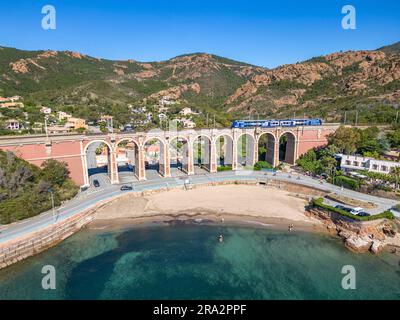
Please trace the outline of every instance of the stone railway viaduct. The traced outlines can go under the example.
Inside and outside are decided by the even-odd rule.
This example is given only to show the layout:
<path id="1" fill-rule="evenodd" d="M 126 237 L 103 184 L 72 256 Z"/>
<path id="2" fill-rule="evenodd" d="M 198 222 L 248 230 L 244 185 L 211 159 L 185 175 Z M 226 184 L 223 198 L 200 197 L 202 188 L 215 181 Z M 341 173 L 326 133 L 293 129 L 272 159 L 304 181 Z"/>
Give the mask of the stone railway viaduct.
<path id="1" fill-rule="evenodd" d="M 158 141 L 160 146 L 159 165 L 159 173 L 165 177 L 171 177 L 171 146 L 179 140 L 183 147 L 182 170 L 189 175 L 194 174 L 194 167 L 197 162 L 196 146 L 199 141 L 203 149 L 201 164 L 210 172 L 216 172 L 220 156 L 223 151 L 225 164 L 231 165 L 233 170 L 240 170 L 242 166 L 241 155 L 245 154 L 245 165 L 253 165 L 258 160 L 259 144 L 263 140 L 267 151 L 265 160 L 275 166 L 279 165 L 279 144 L 281 136 L 287 136 L 286 153 L 284 161 L 290 164 L 294 164 L 300 155 L 315 147 L 324 146 L 327 142 L 327 136 L 335 131 L 340 126 L 336 124 L 325 124 L 321 126 L 313 126 L 237 129 L 204 129 L 198 130 L 164 131 L 158 130 L 145 132 L 88 135 L 72 134 L 46 136 L 44 135 L 14 136 L 0 137 L 0 149 L 10 151 L 29 162 L 39 166 L 47 159 L 54 159 L 68 163 L 71 177 L 79 186 L 89 186 L 89 180 L 87 154 L 88 147 L 95 143 L 104 143 L 108 148 L 108 174 L 112 184 L 119 183 L 117 156 L 118 147 L 123 141 L 134 143 L 134 174 L 139 181 L 146 180 L 146 154 L 145 147 L 151 141 Z"/>

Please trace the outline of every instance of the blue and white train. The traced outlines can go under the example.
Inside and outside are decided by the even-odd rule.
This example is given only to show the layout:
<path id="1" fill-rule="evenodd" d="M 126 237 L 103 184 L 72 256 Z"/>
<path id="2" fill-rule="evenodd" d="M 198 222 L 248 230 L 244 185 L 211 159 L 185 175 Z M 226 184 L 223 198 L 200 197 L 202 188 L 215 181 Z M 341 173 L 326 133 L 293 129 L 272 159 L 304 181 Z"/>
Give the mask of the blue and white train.
<path id="1" fill-rule="evenodd" d="M 280 127 L 284 127 L 307 126 L 318 126 L 322 125 L 322 119 L 286 119 L 284 120 L 236 120 L 232 122 L 232 128 L 250 128 L 259 127 L 263 128 Z"/>

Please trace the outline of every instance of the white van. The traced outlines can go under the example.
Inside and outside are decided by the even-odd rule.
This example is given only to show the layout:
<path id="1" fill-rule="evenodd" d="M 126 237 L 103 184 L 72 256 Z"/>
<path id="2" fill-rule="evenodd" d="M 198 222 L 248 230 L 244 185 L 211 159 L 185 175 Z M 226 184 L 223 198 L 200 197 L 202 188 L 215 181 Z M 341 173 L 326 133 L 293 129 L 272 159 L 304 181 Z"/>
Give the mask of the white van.
<path id="1" fill-rule="evenodd" d="M 355 207 L 354 209 L 353 207 L 350 211 L 350 213 L 354 215 L 358 215 L 359 213 L 364 212 L 364 209 L 361 207 Z"/>

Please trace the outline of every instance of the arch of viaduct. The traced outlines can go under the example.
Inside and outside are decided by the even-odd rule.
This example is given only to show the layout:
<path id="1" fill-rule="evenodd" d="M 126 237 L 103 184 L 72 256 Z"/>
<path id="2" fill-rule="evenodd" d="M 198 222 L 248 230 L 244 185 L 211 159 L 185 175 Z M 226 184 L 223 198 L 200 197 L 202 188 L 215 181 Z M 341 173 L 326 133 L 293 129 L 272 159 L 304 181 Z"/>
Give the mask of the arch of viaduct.
<path id="1" fill-rule="evenodd" d="M 47 136 L 34 136 L 0 137 L 0 149 L 12 151 L 18 156 L 32 163 L 40 166 L 44 160 L 51 159 L 66 162 L 69 168 L 71 177 L 78 185 L 89 186 L 89 180 L 87 158 L 87 149 L 95 142 L 105 144 L 108 150 L 108 172 L 111 183 L 115 184 L 119 183 L 117 158 L 118 145 L 123 141 L 132 142 L 134 146 L 134 173 L 139 181 L 146 179 L 145 167 L 146 155 L 145 146 L 150 141 L 158 141 L 160 146 L 159 165 L 159 171 L 162 176 L 171 177 L 171 144 L 178 139 L 183 142 L 185 147 L 182 168 L 188 175 L 194 174 L 196 142 L 203 141 L 204 152 L 202 164 L 210 172 L 217 172 L 218 160 L 221 146 L 219 142 L 223 139 L 224 154 L 233 170 L 241 170 L 241 164 L 239 160 L 243 136 L 247 137 L 247 142 L 244 147 L 246 151 L 246 165 L 253 165 L 258 159 L 259 142 L 264 135 L 267 147 L 266 160 L 274 166 L 279 165 L 279 144 L 281 136 L 286 136 L 287 140 L 285 163 L 294 164 L 300 155 L 315 147 L 324 146 L 327 142 L 327 136 L 337 129 L 339 125 L 325 125 L 323 126 L 286 128 L 282 127 L 270 128 L 184 130 L 176 132 L 159 130 L 147 132 L 94 135 L 86 135 L 72 134 Z"/>

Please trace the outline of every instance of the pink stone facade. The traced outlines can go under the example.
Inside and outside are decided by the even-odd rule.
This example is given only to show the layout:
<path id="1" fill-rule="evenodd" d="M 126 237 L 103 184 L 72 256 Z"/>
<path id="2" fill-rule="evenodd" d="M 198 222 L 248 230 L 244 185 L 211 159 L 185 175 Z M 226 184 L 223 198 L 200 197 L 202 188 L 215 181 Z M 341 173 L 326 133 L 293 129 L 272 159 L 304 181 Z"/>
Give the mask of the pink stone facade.
<path id="1" fill-rule="evenodd" d="M 183 167 L 188 168 L 187 173 L 193 175 L 193 157 L 194 143 L 200 135 L 211 142 L 208 154 L 208 166 L 205 167 L 211 172 L 217 172 L 216 142 L 218 137 L 225 136 L 228 140 L 232 157 L 232 167 L 234 171 L 240 169 L 237 162 L 237 151 L 239 138 L 245 134 L 252 140 L 253 151 L 250 162 L 254 164 L 257 160 L 259 137 L 268 132 L 272 143 L 269 160 L 273 166 L 278 165 L 279 138 L 283 135 L 289 135 L 290 144 L 287 148 L 290 154 L 286 158 L 286 162 L 293 164 L 303 154 L 312 148 L 327 145 L 327 135 L 335 132 L 338 126 L 326 126 L 288 128 L 258 129 L 207 129 L 199 131 L 191 130 L 176 132 L 157 132 L 93 136 L 77 135 L 52 136 L 47 138 L 42 136 L 0 137 L 0 149 L 12 151 L 18 156 L 33 164 L 40 166 L 47 159 L 53 159 L 67 163 L 71 178 L 80 186 L 89 185 L 89 180 L 86 159 L 86 150 L 88 145 L 96 141 L 105 143 L 109 150 L 109 163 L 108 170 L 111 183 L 119 183 L 117 159 L 118 143 L 124 140 L 132 141 L 135 146 L 135 174 L 139 181 L 146 179 L 145 172 L 145 149 L 146 141 L 156 138 L 160 143 L 160 174 L 164 177 L 170 177 L 170 141 L 182 136 L 187 142 L 187 157 Z"/>

